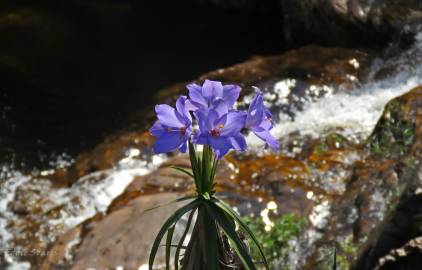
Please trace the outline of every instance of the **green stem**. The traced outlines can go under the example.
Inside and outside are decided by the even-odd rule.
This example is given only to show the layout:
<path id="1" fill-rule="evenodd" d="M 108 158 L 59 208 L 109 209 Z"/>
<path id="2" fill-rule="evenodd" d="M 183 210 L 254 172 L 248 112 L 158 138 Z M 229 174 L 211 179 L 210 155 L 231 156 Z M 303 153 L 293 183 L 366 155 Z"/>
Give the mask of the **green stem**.
<path id="1" fill-rule="evenodd" d="M 210 146 L 209 145 L 205 145 L 203 149 L 202 164 L 202 178 L 201 176 L 202 183 L 205 188 L 203 190 L 203 194 L 208 193 L 210 196 L 212 192 L 213 177 L 212 179 L 213 169 L 213 152 Z"/>

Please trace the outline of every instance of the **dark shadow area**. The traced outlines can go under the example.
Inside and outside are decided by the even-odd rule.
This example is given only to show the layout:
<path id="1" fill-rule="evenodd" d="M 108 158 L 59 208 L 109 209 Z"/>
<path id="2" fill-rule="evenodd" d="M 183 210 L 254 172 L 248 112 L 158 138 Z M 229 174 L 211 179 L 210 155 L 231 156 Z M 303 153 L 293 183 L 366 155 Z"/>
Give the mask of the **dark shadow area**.
<path id="1" fill-rule="evenodd" d="M 372 269 L 389 270 L 395 269 L 399 270 L 414 269 L 420 269 L 420 265 L 422 256 L 422 250 L 417 248 L 405 247 L 409 241 L 420 236 L 422 228 L 422 195 L 414 195 L 401 202 L 398 206 L 389 222 L 387 222 L 375 246 L 369 247 L 355 267 L 356 270 L 368 270 Z M 391 251 L 396 249 L 400 249 L 402 253 L 397 254 Z M 380 266 L 380 259 L 387 260 Z"/>
<path id="2" fill-rule="evenodd" d="M 204 72 L 240 62 L 258 54 L 271 54 L 283 52 L 284 46 L 280 8 L 250 9 L 228 8 L 198 1 L 63 1 L 8 1 L 0 4 L 0 113 L 0 155 L 3 162 L 13 161 L 20 167 L 46 166 L 45 162 L 53 155 L 65 152 L 73 156 L 92 147 L 109 134 L 128 125 L 127 116 L 151 102 L 151 98 L 159 89 L 174 83 L 192 80 Z"/>

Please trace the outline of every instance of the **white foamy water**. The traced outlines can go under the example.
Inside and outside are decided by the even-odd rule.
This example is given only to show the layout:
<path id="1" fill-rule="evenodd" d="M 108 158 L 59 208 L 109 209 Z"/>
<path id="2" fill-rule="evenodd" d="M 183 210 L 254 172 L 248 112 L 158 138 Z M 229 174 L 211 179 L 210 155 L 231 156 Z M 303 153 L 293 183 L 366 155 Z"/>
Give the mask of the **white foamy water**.
<path id="1" fill-rule="evenodd" d="M 50 180 L 39 178 L 34 180 L 32 176 L 25 176 L 18 172 L 11 171 L 5 167 L 3 180 L 4 179 L 0 192 L 0 250 L 6 251 L 4 260 L 9 264 L 7 270 L 19 270 L 30 269 L 30 264 L 26 262 L 17 262 L 14 258 L 16 254 L 23 254 L 30 251 L 15 247 L 10 246 L 9 242 L 17 231 L 11 231 L 5 227 L 12 220 L 19 220 L 19 217 L 8 209 L 8 205 L 14 198 L 17 189 L 23 186 L 34 194 L 31 198 L 35 200 L 42 197 L 44 204 L 42 211 L 37 218 L 52 231 L 61 234 L 100 212 L 104 212 L 115 198 L 122 193 L 135 177 L 144 175 L 156 168 L 166 159 L 161 155 L 154 156 L 150 161 L 135 159 L 135 150 L 129 153 L 128 157 L 120 161 L 118 165 L 111 169 L 92 173 L 81 178 L 70 188 L 54 188 L 51 184 Z M 59 218 L 53 219 L 46 217 L 48 212 L 57 207 L 61 208 Z M 57 235 L 47 235 L 45 241 L 52 242 Z M 50 171 L 40 172 L 40 176 L 51 173 Z"/>
<path id="2" fill-rule="evenodd" d="M 0 179 L 7 179 L 0 183 L 0 248 L 0 265 L 2 262 L 3 258 L 1 257 L 1 253 L 4 252 L 4 260 L 9 263 L 14 262 L 8 269 L 13 270 L 25 270 L 30 268 L 30 264 L 26 262 L 15 262 L 13 258 L 9 253 L 9 247 L 7 243 L 13 236 L 6 228 L 8 221 L 14 218 L 14 214 L 8 211 L 7 205 L 14 198 L 15 192 L 18 187 L 24 183 L 30 180 L 30 177 L 22 175 L 21 173 L 12 170 L 6 166 L 1 168 Z"/>
<path id="3" fill-rule="evenodd" d="M 309 135 L 313 137 L 317 137 L 332 131 L 339 133 L 351 139 L 359 140 L 368 136 L 373 129 L 381 115 L 385 106 L 390 100 L 403 94 L 417 86 L 422 85 L 422 67 L 419 61 L 418 66 L 400 66 L 401 72 L 393 77 L 380 81 L 366 84 L 350 92 L 340 91 L 333 91 L 329 88 L 320 88 L 328 94 L 319 99 L 302 100 L 304 104 L 302 109 L 294 111 L 294 120 L 289 116 L 282 112 L 276 115 L 276 123 L 271 133 L 277 138 L 283 138 L 294 132 L 298 132 L 302 135 Z M 274 89 L 266 89 L 269 91 L 264 95 L 264 99 L 267 99 L 267 105 L 275 104 L 270 100 L 276 96 L 280 97 L 280 93 L 290 93 L 289 87 L 291 90 L 295 85 L 294 80 L 286 79 L 275 84 Z M 254 134 L 249 134 L 247 138 L 248 145 L 253 149 L 262 149 L 263 143 Z M 418 37 L 418 43 L 409 54 L 422 58 L 422 33 Z M 402 65 L 403 58 L 408 58 L 404 56 L 395 60 Z M 244 103 L 248 103 L 250 97 L 245 97 Z M 283 102 L 283 99 L 279 99 L 278 102 Z M 315 86 L 310 86 L 310 88 L 315 88 Z M 316 89 L 308 89 L 312 91 Z"/>

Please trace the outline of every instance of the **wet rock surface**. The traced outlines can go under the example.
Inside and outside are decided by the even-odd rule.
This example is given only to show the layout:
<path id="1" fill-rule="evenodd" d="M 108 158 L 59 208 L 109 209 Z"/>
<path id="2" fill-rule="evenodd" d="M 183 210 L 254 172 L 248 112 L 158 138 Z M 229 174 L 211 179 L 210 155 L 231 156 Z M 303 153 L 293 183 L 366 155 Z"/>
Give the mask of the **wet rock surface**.
<path id="1" fill-rule="evenodd" d="M 44 262 L 40 269 L 54 269 L 66 267 L 68 269 L 86 269 L 90 268 L 101 269 L 115 268 L 120 266 L 126 269 L 137 269 L 148 260 L 149 251 L 156 235 L 161 227 L 156 225 L 163 222 L 163 217 L 170 216 L 172 212 L 182 205 L 180 204 L 173 204 L 165 205 L 181 196 L 176 193 L 161 193 L 156 195 L 146 195 L 132 200 L 125 205 L 116 209 L 102 219 L 97 222 L 95 217 L 89 224 L 87 223 L 72 230 L 65 234 L 50 251 L 48 256 Z M 76 253 L 68 250 L 70 244 L 74 243 L 79 239 L 75 246 L 77 249 Z M 160 253 L 157 259 L 157 263 L 163 263 L 165 259 L 163 254 Z M 148 211 L 147 209 L 158 206 L 156 205 L 164 205 L 152 211 Z"/>

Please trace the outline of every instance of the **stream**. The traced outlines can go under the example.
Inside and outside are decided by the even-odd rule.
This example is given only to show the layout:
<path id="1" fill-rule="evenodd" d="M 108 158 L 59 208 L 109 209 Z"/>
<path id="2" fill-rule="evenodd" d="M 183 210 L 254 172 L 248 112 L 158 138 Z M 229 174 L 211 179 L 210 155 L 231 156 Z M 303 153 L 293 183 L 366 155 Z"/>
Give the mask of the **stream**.
<path id="1" fill-rule="evenodd" d="M 28 203 L 42 204 L 40 213 L 30 217 L 36 231 L 31 232 L 44 248 L 61 234 L 100 212 L 105 213 L 111 202 L 125 190 L 135 176 L 145 175 L 157 168 L 167 159 L 165 155 L 143 155 L 139 149 L 133 148 L 126 150 L 126 157 L 120 160 L 113 168 L 95 172 L 85 175 L 69 188 L 64 187 L 56 188 L 45 176 L 53 174 L 56 170 L 70 167 L 75 160 L 59 158 L 53 161 L 55 169 L 26 174 L 4 165 L 1 169 L 1 179 L 3 179 L 0 192 L 0 247 L 4 251 L 3 266 L 11 270 L 30 269 L 30 262 L 16 261 L 13 253 L 24 253 L 31 252 L 26 246 L 12 241 L 13 235 L 26 233 L 20 229 L 21 216 L 8 209 L 9 203 L 14 200 L 18 188 L 24 185 Z M 285 79 L 275 83 L 273 88 L 264 89 L 266 101 L 275 115 L 274 135 L 280 139 L 288 137 L 293 133 L 301 134 L 295 140 L 300 140 L 301 136 L 321 137 L 328 132 L 337 132 L 357 143 L 365 139 L 372 131 L 383 111 L 385 104 L 394 98 L 417 86 L 422 84 L 422 65 L 401 66 L 401 70 L 391 78 L 376 81 L 372 80 L 349 92 L 337 91 L 330 86 L 310 86 L 306 92 L 326 91 L 321 98 L 308 98 L 307 96 L 292 98 L 292 90 L 295 86 L 295 79 Z M 394 60 L 398 63 L 409 54 L 422 58 L 422 37 L 420 34 L 414 47 Z M 253 136 L 248 136 L 248 143 L 257 155 L 263 155 L 262 145 Z M 290 100 L 300 100 L 301 109 L 292 106 L 288 115 L 279 109 L 285 105 L 289 105 Z M 375 59 L 371 65 L 373 70 L 378 69 L 384 64 L 380 59 Z M 251 95 L 245 95 L 239 105 L 248 104 Z M 350 58 L 350 65 L 355 65 L 358 69 L 359 63 Z M 60 207 L 60 215 L 53 212 Z M 318 220 L 322 218 L 314 215 L 313 220 Z M 321 217 L 327 213 L 319 212 Z"/>

